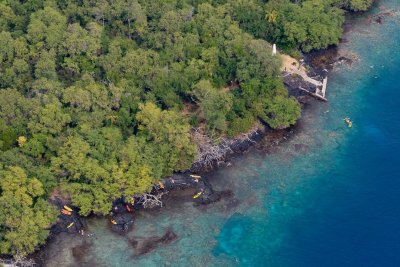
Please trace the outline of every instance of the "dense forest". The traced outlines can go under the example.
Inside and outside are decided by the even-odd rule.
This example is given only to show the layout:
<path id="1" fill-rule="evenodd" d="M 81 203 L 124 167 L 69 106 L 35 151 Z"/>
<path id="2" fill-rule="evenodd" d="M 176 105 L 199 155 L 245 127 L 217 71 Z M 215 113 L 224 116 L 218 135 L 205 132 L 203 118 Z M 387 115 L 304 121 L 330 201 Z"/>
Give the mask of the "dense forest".
<path id="1" fill-rule="evenodd" d="M 345 10 L 363 11 L 372 4 L 372 0 L 272 0 L 268 1 L 246 0 L 27 0 L 0 0 L 0 253 L 20 256 L 31 252 L 47 239 L 49 226 L 57 219 L 57 210 L 46 201 L 55 189 L 70 197 L 73 205 L 79 207 L 81 215 L 109 213 L 113 200 L 147 191 L 156 181 L 177 171 L 190 168 L 197 155 L 197 144 L 192 141 L 191 132 L 195 128 L 213 137 L 233 137 L 250 129 L 260 120 L 275 128 L 284 128 L 294 124 L 300 115 L 300 104 L 286 92 L 280 74 L 281 59 L 271 54 L 271 43 L 276 43 L 286 53 L 307 52 L 339 43 Z"/>

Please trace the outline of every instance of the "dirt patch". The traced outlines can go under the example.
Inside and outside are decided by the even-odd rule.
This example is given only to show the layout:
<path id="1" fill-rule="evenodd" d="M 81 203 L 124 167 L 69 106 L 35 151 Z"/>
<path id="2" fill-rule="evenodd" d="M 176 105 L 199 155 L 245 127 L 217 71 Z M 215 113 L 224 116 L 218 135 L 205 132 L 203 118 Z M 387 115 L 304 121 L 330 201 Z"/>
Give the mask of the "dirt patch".
<path id="1" fill-rule="evenodd" d="M 283 63 L 282 66 L 281 71 L 288 71 L 292 69 L 297 69 L 302 71 L 306 74 L 306 70 L 304 66 L 302 66 L 298 60 L 290 56 L 285 54 L 281 54 L 282 62 Z"/>

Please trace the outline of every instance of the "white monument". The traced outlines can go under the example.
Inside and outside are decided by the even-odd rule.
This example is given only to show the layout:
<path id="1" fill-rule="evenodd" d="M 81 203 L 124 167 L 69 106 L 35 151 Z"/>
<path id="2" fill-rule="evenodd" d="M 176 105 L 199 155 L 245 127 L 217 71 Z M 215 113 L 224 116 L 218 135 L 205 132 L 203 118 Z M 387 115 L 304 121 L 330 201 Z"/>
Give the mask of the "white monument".
<path id="1" fill-rule="evenodd" d="M 276 46 L 276 44 L 273 44 L 272 54 L 273 56 L 276 55 L 277 51 Z"/>

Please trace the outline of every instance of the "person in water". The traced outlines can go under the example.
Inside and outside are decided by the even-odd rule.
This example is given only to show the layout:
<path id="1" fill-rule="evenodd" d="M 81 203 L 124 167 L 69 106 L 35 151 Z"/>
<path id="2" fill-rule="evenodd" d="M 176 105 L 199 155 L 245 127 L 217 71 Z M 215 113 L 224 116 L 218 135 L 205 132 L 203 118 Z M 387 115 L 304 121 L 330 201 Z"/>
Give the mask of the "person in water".
<path id="1" fill-rule="evenodd" d="M 350 118 L 347 117 L 343 120 L 349 125 L 347 126 L 352 127 L 352 123 L 350 119 Z"/>

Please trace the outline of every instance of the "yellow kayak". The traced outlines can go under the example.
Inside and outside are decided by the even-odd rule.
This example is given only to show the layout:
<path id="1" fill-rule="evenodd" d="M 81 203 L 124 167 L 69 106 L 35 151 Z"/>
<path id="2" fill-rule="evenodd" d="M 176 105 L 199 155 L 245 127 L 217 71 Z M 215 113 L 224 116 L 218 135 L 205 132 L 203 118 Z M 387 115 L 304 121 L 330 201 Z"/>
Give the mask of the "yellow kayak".
<path id="1" fill-rule="evenodd" d="M 198 198 L 203 192 L 204 191 L 201 191 L 199 192 L 193 196 L 194 199 Z"/>
<path id="2" fill-rule="evenodd" d="M 196 175 L 189 175 L 193 178 L 200 179 L 201 177 L 202 176 Z"/>
<path id="3" fill-rule="evenodd" d="M 68 228 L 72 227 L 74 224 L 74 222 L 72 222 L 66 227 Z"/>
<path id="4" fill-rule="evenodd" d="M 71 208 L 66 205 L 64 205 L 63 208 L 68 211 L 72 212 L 73 210 Z"/>

